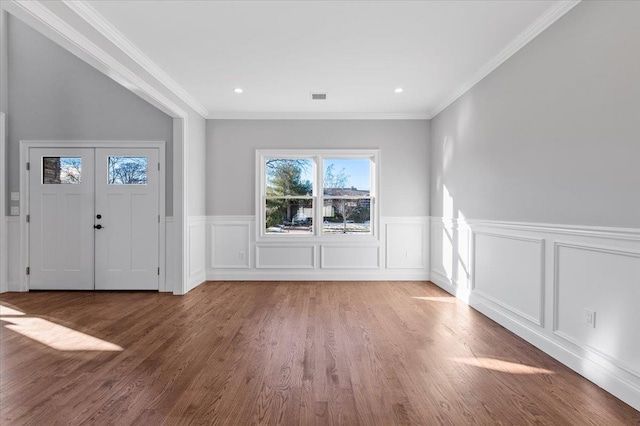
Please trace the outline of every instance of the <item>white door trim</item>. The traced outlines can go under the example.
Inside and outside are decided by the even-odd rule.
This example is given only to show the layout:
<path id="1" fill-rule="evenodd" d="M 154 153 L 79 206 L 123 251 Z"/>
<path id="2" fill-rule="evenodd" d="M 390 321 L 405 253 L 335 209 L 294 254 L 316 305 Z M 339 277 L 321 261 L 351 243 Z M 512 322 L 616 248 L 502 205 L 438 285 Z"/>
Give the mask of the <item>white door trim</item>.
<path id="1" fill-rule="evenodd" d="M 166 272 L 165 257 L 166 237 L 165 233 L 166 225 L 166 170 L 165 141 L 119 141 L 115 140 L 99 141 L 84 140 L 80 141 L 56 140 L 20 140 L 20 190 L 21 194 L 20 229 L 20 250 L 21 256 L 20 291 L 29 291 L 26 269 L 29 264 L 29 228 L 26 220 L 26 216 L 30 210 L 29 201 L 29 175 L 25 167 L 28 161 L 30 148 L 45 148 L 49 147 L 70 148 L 158 148 L 160 168 L 159 175 L 159 210 L 160 214 L 159 235 L 159 263 L 160 267 L 159 286 L 159 291 L 166 291 Z"/>
<path id="2" fill-rule="evenodd" d="M 8 238 L 7 234 L 6 211 L 6 181 L 7 165 L 5 156 L 6 150 L 5 135 L 6 137 L 5 117 L 5 113 L 0 111 L 0 200 L 0 293 L 8 292 L 8 259 L 7 242 Z M 2 12 L 0 9 L 0 19 L 2 19 Z"/>

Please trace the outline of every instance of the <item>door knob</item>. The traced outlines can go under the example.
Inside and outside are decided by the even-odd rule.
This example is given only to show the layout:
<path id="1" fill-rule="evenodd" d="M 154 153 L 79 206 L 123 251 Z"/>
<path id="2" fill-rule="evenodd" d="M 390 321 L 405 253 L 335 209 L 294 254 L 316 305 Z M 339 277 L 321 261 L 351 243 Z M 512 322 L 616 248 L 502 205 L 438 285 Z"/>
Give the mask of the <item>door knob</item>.
<path id="1" fill-rule="evenodd" d="M 101 214 L 99 214 L 95 217 L 98 219 L 101 219 L 102 218 Z"/>
<path id="2" fill-rule="evenodd" d="M 94 225 L 94 228 L 97 229 L 101 229 L 103 228 L 101 224 L 97 224 L 99 225 Z"/>

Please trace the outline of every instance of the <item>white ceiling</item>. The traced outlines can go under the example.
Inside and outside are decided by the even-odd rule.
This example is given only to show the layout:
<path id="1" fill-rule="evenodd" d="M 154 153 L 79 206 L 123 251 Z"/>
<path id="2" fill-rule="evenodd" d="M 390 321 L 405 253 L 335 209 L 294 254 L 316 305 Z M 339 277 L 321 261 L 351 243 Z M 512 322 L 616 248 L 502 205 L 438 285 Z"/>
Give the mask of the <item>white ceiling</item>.
<path id="1" fill-rule="evenodd" d="M 429 118 L 442 109 L 573 6 L 575 1 L 269 1 L 111 1 L 95 0 L 80 7 L 71 7 L 87 16 L 131 55 L 151 68 L 185 99 L 211 118 L 335 117 L 340 116 Z M 328 92 L 327 101 L 310 101 L 310 92 Z M 234 94 L 235 87 L 243 88 L 244 94 Z M 405 90 L 400 95 L 393 92 L 398 86 Z"/>

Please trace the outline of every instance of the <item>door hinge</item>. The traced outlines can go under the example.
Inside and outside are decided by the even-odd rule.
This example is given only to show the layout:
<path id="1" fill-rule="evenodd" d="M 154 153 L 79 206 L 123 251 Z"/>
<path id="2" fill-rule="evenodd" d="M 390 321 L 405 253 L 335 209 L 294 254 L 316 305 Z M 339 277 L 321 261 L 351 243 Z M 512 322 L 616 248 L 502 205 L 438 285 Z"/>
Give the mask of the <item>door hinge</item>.
<path id="1" fill-rule="evenodd" d="M 158 161 L 158 170 L 160 170 L 160 164 Z"/>
<path id="2" fill-rule="evenodd" d="M 28 213 L 26 216 L 26 222 L 29 223 L 30 221 L 30 216 Z"/>
<path id="3" fill-rule="evenodd" d="M 30 267 L 28 267 L 30 266 L 26 267 L 26 275 L 30 275 Z"/>
<path id="4" fill-rule="evenodd" d="M 160 215 L 158 215 L 158 223 L 160 223 Z"/>
<path id="5" fill-rule="evenodd" d="M 30 162 L 27 162 L 26 165 L 26 170 L 29 171 L 30 169 Z"/>
<path id="6" fill-rule="evenodd" d="M 157 270 L 157 275 L 160 275 L 160 267 L 158 267 Z"/>

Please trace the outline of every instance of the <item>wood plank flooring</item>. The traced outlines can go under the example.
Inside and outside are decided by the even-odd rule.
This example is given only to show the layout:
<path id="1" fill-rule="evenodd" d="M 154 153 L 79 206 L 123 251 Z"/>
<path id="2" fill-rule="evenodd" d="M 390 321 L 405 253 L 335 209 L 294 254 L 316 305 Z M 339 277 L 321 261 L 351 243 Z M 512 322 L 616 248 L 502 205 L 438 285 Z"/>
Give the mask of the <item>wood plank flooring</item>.
<path id="1" fill-rule="evenodd" d="M 198 424 L 243 425 L 260 424 L 429 425 L 504 424 L 595 425 L 640 424 L 640 413 L 428 282 L 209 282 L 182 297 L 165 294 L 137 292 L 38 292 L 0 295 L 0 423 L 4 425 L 102 424 L 169 425 Z"/>

